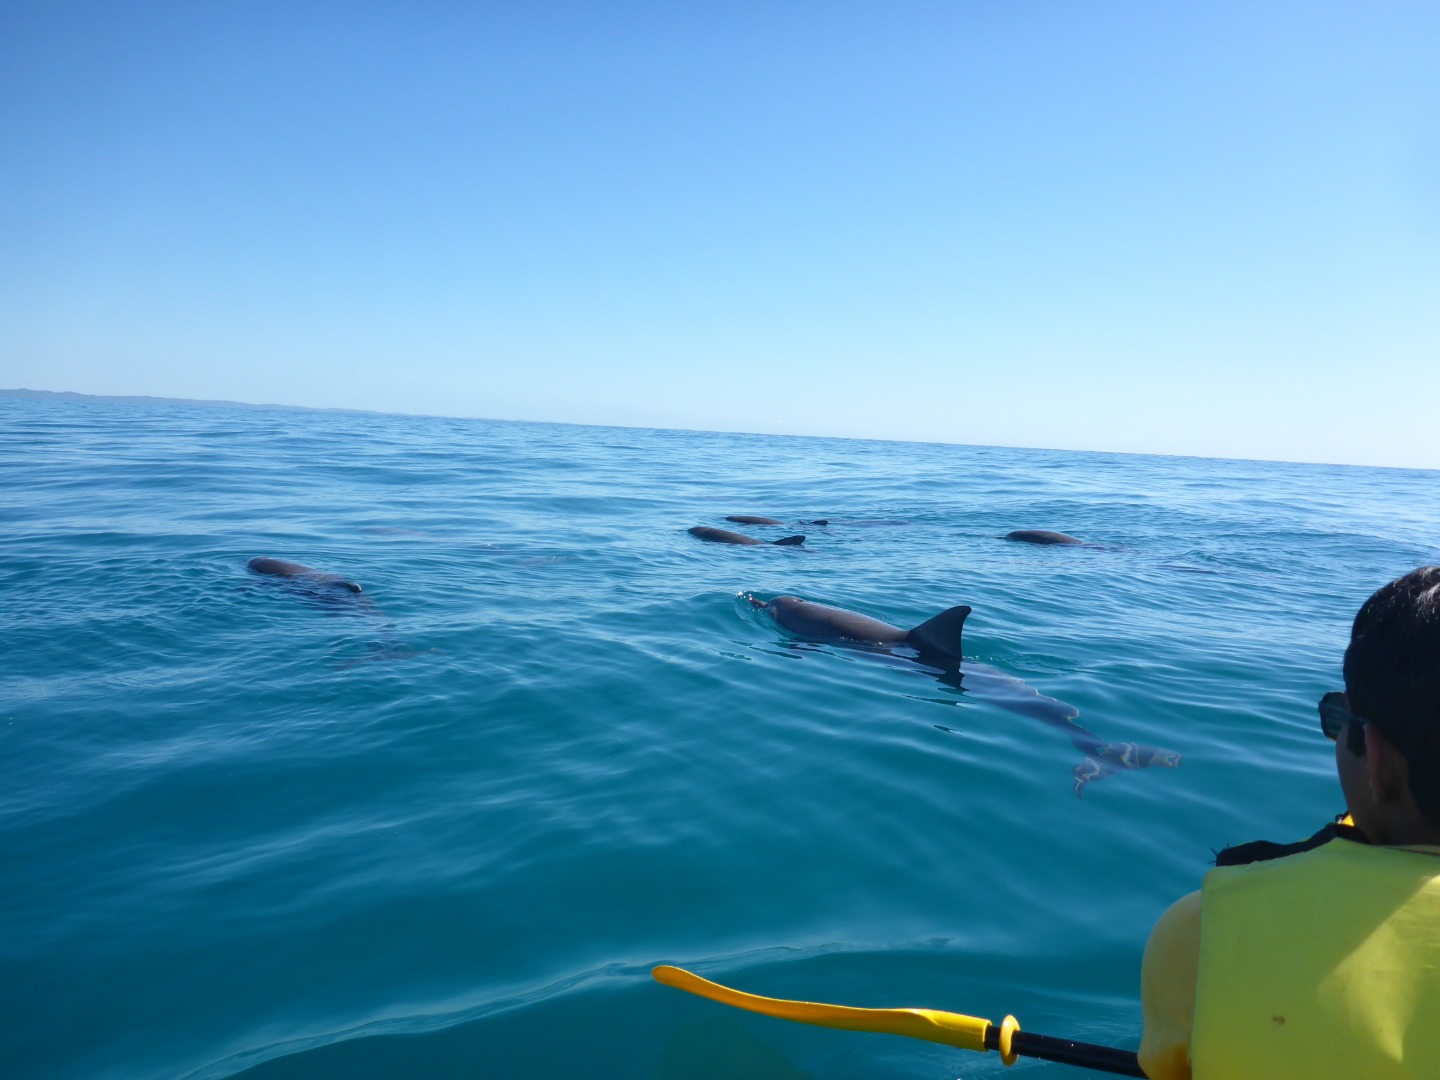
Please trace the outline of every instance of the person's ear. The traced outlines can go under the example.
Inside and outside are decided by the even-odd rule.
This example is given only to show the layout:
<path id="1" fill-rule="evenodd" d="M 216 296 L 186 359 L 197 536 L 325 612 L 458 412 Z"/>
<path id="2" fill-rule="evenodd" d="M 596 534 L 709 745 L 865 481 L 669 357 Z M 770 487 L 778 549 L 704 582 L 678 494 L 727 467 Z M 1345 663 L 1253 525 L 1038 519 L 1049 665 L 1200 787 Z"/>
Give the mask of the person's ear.
<path id="1" fill-rule="evenodd" d="M 1390 739 L 1372 722 L 1363 727 L 1366 744 L 1365 764 L 1367 777 L 1373 796 L 1377 803 L 1391 802 L 1404 797 L 1408 794 L 1408 763 Z"/>

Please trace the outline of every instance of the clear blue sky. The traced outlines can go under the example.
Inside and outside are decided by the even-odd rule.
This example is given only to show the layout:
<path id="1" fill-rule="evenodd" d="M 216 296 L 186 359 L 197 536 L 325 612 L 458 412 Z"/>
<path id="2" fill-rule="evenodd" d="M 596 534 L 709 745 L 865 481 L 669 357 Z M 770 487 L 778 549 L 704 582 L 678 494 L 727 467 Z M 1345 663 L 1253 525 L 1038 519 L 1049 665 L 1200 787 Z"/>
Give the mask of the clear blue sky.
<path id="1" fill-rule="evenodd" d="M 0 387 L 210 398 L 498 418 L 1440 467 L 1440 4 L 1365 2 L 614 3 L 7 3 L 0 5 Z"/>

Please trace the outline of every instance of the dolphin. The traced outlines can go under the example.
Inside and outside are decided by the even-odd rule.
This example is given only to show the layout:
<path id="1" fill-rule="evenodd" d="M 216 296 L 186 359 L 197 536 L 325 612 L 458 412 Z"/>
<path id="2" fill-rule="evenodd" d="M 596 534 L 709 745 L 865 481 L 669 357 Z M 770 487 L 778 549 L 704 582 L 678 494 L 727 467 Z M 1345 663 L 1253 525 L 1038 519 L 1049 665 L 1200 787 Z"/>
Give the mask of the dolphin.
<path id="1" fill-rule="evenodd" d="M 726 530 L 704 526 L 696 526 L 687 530 L 690 534 L 707 541 L 739 545 L 749 545 L 772 544 L 782 546 L 796 546 L 802 544 L 806 538 L 802 535 L 789 536 L 773 541 L 765 541 Z"/>
<path id="2" fill-rule="evenodd" d="M 361 586 L 338 575 L 320 571 L 286 560 L 267 557 L 256 557 L 248 561 L 247 568 L 255 573 L 295 580 L 305 585 L 342 588 L 356 594 L 364 592 Z"/>
<path id="3" fill-rule="evenodd" d="M 1086 545 L 1085 541 L 1063 533 L 1045 530 L 1016 530 L 1005 535 L 1003 539 L 1011 541 L 1023 542 L 1040 545 Z"/>
<path id="4" fill-rule="evenodd" d="M 940 681 L 962 692 L 968 692 L 1012 712 L 1038 719 L 1066 734 L 1085 759 L 1073 769 L 1075 797 L 1082 798 L 1084 785 L 1121 770 L 1152 766 L 1175 767 L 1182 761 L 1180 753 L 1135 743 L 1105 741 L 1074 721 L 1080 710 L 1069 704 L 1046 696 L 1024 682 L 987 665 L 963 660 L 962 626 L 972 609 L 965 605 L 951 607 L 908 631 L 851 610 L 812 603 L 794 596 L 780 595 L 765 603 L 747 594 L 745 600 L 770 614 L 780 626 L 805 639 L 884 648 L 900 644 L 915 649 L 919 663 L 941 669 Z"/>
<path id="5" fill-rule="evenodd" d="M 961 637 L 964 621 L 973 609 L 964 605 L 953 607 L 907 631 L 857 612 L 810 602 L 791 595 L 779 595 L 764 603 L 747 594 L 746 599 L 772 616 L 779 625 L 804 638 L 877 646 L 910 645 L 922 657 L 939 661 L 945 669 L 958 666 L 962 658 Z"/>
<path id="6" fill-rule="evenodd" d="M 367 655 L 346 661 L 339 666 L 346 668 L 365 662 L 407 659 L 422 655 L 419 651 L 397 640 L 395 625 L 384 613 L 374 606 L 359 584 L 332 573 L 324 572 L 286 560 L 267 557 L 255 557 L 246 564 L 253 573 L 281 578 L 300 597 L 332 615 L 362 617 L 378 622 L 380 638 L 366 643 Z"/>
<path id="7" fill-rule="evenodd" d="M 747 515 L 730 515 L 725 518 L 726 521 L 743 524 L 758 525 L 782 525 L 786 523 L 773 518 Z M 801 521 L 796 524 L 818 526 L 823 527 L 829 524 L 829 519 L 816 519 L 809 521 Z"/>

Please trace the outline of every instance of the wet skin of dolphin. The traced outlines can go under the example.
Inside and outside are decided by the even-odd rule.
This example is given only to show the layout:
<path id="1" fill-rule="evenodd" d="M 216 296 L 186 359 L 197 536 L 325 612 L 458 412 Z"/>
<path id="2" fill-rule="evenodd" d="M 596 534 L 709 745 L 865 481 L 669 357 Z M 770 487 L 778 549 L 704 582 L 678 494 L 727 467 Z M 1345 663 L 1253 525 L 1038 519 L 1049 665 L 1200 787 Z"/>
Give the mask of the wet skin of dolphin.
<path id="1" fill-rule="evenodd" d="M 1011 541 L 1023 542 L 1041 545 L 1084 545 L 1086 542 L 1070 535 L 1046 530 L 1016 530 L 1007 534 L 1003 539 Z"/>
<path id="2" fill-rule="evenodd" d="M 729 515 L 724 520 L 735 523 L 757 525 L 781 525 L 786 524 L 779 520 L 766 517 L 743 515 Z M 829 524 L 828 519 L 816 519 L 811 521 L 802 521 L 796 523 L 804 525 L 825 526 Z"/>
<path id="3" fill-rule="evenodd" d="M 948 666 L 958 665 L 962 657 L 961 637 L 964 620 L 973 609 L 964 605 L 953 607 L 908 631 L 854 611 L 810 602 L 794 596 L 780 595 L 765 603 L 747 595 L 749 603 L 764 610 L 784 628 L 802 637 L 863 645 L 910 645 L 923 658 L 929 658 Z"/>
<path id="4" fill-rule="evenodd" d="M 287 560 L 265 557 L 257 557 L 251 559 L 247 564 L 248 569 L 259 574 L 297 580 L 305 584 L 319 586 L 332 586 L 345 589 L 353 593 L 362 593 L 362 587 L 337 575 L 319 571 Z"/>
<path id="5" fill-rule="evenodd" d="M 789 536 L 775 541 L 765 541 L 722 529 L 704 526 L 696 526 L 687 530 L 690 534 L 706 541 L 739 545 L 752 545 L 771 544 L 781 546 L 796 546 L 802 544 L 806 538 L 802 535 Z"/>
<path id="6" fill-rule="evenodd" d="M 1181 763 L 1179 753 L 1139 744 L 1106 742 L 1074 721 L 1079 709 L 1039 693 L 1034 687 L 987 665 L 963 661 L 962 627 L 971 607 L 955 606 L 908 631 L 853 611 L 808 602 L 785 594 L 764 603 L 747 594 L 747 601 L 769 613 L 779 625 L 802 638 L 863 646 L 906 645 L 916 650 L 918 662 L 941 669 L 940 682 L 991 702 L 1011 712 L 1038 719 L 1064 732 L 1086 758 L 1073 770 L 1076 798 L 1083 797 L 1083 786 L 1119 770 L 1158 766 L 1173 767 Z"/>

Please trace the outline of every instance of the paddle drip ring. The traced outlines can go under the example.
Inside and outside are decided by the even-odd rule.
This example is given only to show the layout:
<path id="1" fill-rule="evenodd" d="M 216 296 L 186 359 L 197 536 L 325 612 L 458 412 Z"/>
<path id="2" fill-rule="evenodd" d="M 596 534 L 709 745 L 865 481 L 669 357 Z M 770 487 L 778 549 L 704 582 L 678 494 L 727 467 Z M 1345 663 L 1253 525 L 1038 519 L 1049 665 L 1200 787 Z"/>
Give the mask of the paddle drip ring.
<path id="1" fill-rule="evenodd" d="M 1005 1066 L 1012 1066 L 1018 1058 L 1018 1052 L 1012 1046 L 1013 1037 L 1020 1029 L 1020 1025 L 1014 1016 L 1008 1014 L 1001 1023 L 997 1048 Z"/>

